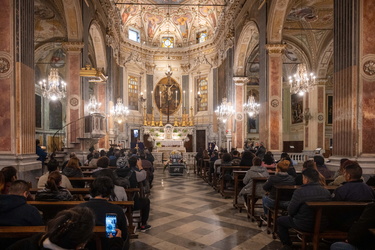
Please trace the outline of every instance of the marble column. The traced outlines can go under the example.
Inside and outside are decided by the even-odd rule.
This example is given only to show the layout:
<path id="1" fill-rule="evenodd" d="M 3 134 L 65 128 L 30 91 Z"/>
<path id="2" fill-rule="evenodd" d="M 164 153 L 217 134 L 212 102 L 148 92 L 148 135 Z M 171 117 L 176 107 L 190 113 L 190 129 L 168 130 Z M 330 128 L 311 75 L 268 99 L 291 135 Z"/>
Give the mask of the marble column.
<path id="1" fill-rule="evenodd" d="M 67 102 L 66 113 L 66 124 L 72 123 L 67 128 L 67 143 L 66 147 L 71 148 L 74 150 L 84 150 L 83 144 L 78 144 L 79 140 L 77 139 L 83 137 L 84 127 L 82 122 L 77 122 L 80 118 L 84 116 L 84 103 L 82 99 L 81 90 L 80 68 L 81 68 L 80 61 L 81 63 L 81 52 L 84 45 L 82 42 L 64 42 L 63 47 L 66 52 L 66 71 L 67 93 L 66 97 Z"/>
<path id="2" fill-rule="evenodd" d="M 305 103 L 303 112 L 304 118 L 304 126 L 305 124 L 304 133 L 304 152 L 311 156 L 316 148 L 320 148 L 324 149 L 325 127 L 325 111 L 324 113 L 326 103 L 325 96 L 325 88 L 324 84 L 327 82 L 326 79 L 320 79 L 316 80 L 317 86 L 313 89 L 308 92 L 305 96 Z"/>
<path id="3" fill-rule="evenodd" d="M 0 120 L 1 127 L 0 138 L 0 169 L 5 166 L 14 166 L 18 171 L 18 177 L 35 183 L 35 176 L 41 174 L 41 162 L 37 160 L 35 140 L 35 100 L 34 67 L 34 56 L 32 52 L 34 49 L 34 5 L 33 1 L 14 1 L 6 0 L 1 2 L 2 11 L 4 11 L 0 18 L 0 29 L 2 35 L 0 41 Z"/>
<path id="4" fill-rule="evenodd" d="M 248 77 L 233 77 L 233 80 L 235 84 L 235 115 L 234 119 L 236 120 L 235 127 L 235 133 L 233 134 L 234 138 L 233 143 L 233 147 L 234 147 L 241 150 L 243 149 L 245 133 L 243 133 L 247 130 L 244 128 L 245 124 L 244 120 L 246 116 L 243 111 L 243 107 L 244 101 L 246 97 L 246 93 L 245 88 L 248 81 Z"/>
<path id="5" fill-rule="evenodd" d="M 283 63 L 282 60 L 283 52 L 286 46 L 283 44 L 267 44 L 266 48 L 268 52 L 268 73 L 267 103 L 261 103 L 260 122 L 266 122 L 266 124 L 260 124 L 259 135 L 260 133 L 260 141 L 264 141 L 267 150 L 277 154 L 281 152 L 283 147 L 282 124 L 282 67 Z M 265 115 L 267 119 L 263 119 Z"/>

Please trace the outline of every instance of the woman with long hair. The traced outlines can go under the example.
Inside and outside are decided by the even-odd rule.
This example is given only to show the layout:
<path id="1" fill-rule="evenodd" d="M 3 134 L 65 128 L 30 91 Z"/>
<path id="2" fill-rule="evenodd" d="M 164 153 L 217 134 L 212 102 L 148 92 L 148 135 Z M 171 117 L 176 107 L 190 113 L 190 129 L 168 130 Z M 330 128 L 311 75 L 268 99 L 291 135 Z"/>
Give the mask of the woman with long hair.
<path id="1" fill-rule="evenodd" d="M 54 171 L 49 174 L 47 182 L 44 189 L 40 190 L 37 191 L 35 198 L 35 200 L 40 201 L 68 201 L 73 199 L 73 197 L 70 192 L 66 189 L 60 186 L 61 184 L 62 178 L 61 174 L 57 171 Z"/>
<path id="2" fill-rule="evenodd" d="M 83 177 L 83 174 L 79 164 L 79 160 L 76 156 L 72 156 L 64 168 L 62 172 L 65 176 L 70 177 Z M 86 184 L 82 181 L 71 181 L 72 186 L 75 188 L 83 188 L 85 185 Z"/>

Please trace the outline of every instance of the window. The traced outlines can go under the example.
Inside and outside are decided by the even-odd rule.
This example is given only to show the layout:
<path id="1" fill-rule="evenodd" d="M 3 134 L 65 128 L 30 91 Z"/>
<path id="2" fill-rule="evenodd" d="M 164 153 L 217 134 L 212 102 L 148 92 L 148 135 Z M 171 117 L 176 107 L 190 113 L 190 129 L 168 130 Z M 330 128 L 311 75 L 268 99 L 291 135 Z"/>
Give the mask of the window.
<path id="1" fill-rule="evenodd" d="M 207 31 L 200 31 L 202 32 L 198 32 L 196 37 L 197 43 L 201 43 L 206 41 L 207 39 Z"/>
<path id="2" fill-rule="evenodd" d="M 131 29 L 129 29 L 128 34 L 128 38 L 131 40 L 138 42 L 140 42 L 139 32 L 135 30 Z"/>
<path id="3" fill-rule="evenodd" d="M 160 45 L 164 48 L 173 48 L 174 46 L 174 37 L 162 37 L 162 45 Z"/>
<path id="4" fill-rule="evenodd" d="M 197 95 L 199 99 L 198 106 L 198 111 L 207 111 L 208 109 L 208 82 L 207 77 L 200 77 L 202 78 L 198 78 L 198 85 L 197 89 L 198 91 Z"/>
<path id="5" fill-rule="evenodd" d="M 138 110 L 138 86 L 139 78 L 134 76 L 129 76 L 128 79 L 128 89 L 129 105 L 129 109 L 132 110 Z"/>

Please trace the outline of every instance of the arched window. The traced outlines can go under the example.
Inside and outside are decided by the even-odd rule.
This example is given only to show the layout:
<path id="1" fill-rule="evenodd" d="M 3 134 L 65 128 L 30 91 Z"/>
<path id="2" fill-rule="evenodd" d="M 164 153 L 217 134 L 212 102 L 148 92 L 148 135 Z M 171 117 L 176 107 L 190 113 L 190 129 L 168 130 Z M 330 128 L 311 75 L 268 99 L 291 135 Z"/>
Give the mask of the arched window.
<path id="1" fill-rule="evenodd" d="M 50 101 L 49 104 L 49 129 L 61 129 L 62 127 L 62 105 L 60 101 Z"/>

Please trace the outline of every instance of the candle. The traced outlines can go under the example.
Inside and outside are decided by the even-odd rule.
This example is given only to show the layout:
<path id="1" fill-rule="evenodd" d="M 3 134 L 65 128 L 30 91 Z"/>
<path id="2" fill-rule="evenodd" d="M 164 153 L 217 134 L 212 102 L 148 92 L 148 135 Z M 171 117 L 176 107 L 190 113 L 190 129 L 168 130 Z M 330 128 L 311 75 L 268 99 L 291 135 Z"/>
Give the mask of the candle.
<path id="1" fill-rule="evenodd" d="M 151 91 L 152 99 L 151 107 L 153 104 L 153 100 L 154 96 L 153 95 L 153 91 Z"/>
<path id="2" fill-rule="evenodd" d="M 160 101 L 159 99 L 160 105 L 160 109 L 162 105 L 161 99 L 162 101 L 161 92 L 160 90 L 159 93 Z"/>
<path id="3" fill-rule="evenodd" d="M 175 91 L 176 97 L 176 102 L 175 100 L 176 104 L 176 108 L 177 106 L 177 90 Z"/>

